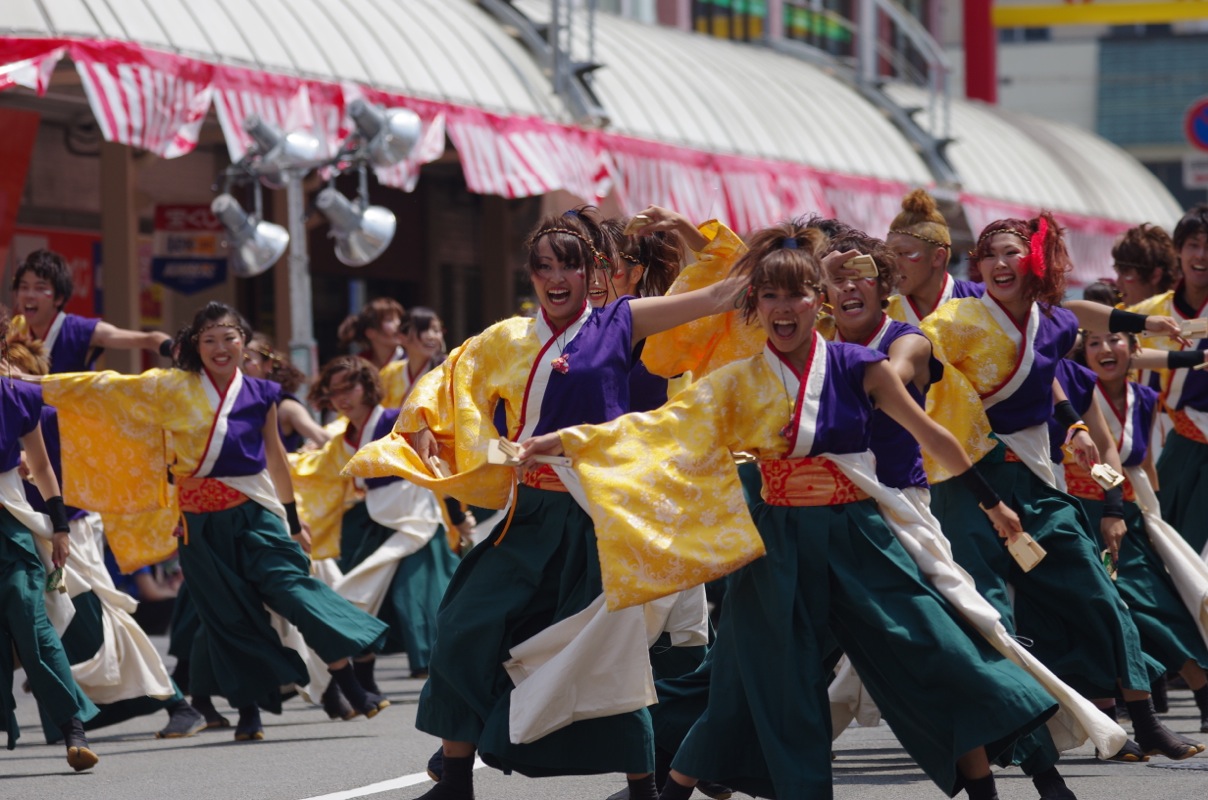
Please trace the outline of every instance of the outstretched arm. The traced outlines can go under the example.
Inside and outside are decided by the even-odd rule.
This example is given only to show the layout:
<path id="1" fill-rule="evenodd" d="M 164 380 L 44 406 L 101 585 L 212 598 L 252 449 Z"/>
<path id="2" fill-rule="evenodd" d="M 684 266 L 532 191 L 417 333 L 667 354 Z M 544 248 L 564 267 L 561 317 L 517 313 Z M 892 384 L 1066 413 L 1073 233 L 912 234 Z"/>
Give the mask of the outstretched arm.
<path id="1" fill-rule="evenodd" d="M 144 332 L 119 328 L 107 322 L 99 321 L 90 340 L 90 346 L 122 350 L 146 350 L 158 352 L 163 342 L 170 341 L 171 337 L 164 333 L 157 331 Z"/>

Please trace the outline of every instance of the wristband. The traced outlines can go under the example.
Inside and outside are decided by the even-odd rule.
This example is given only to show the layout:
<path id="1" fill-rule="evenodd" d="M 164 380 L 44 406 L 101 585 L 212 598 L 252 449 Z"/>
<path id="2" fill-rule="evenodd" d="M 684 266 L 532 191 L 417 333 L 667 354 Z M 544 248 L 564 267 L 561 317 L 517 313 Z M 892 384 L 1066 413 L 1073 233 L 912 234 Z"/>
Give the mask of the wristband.
<path id="1" fill-rule="evenodd" d="M 1086 432 L 1089 436 L 1090 432 L 1089 427 L 1083 421 L 1079 421 L 1068 427 L 1064 443 L 1064 445 L 1068 445 L 1077 432 L 1081 431 Z"/>
<path id="2" fill-rule="evenodd" d="M 1178 351 L 1168 351 L 1168 359 L 1167 368 L 1171 369 L 1192 368 L 1200 366 L 1205 363 L 1205 356 L 1208 351 L 1195 349 Z"/>
<path id="3" fill-rule="evenodd" d="M 1084 424 L 1080 416 L 1068 400 L 1064 400 L 1054 404 L 1053 417 L 1063 427 L 1068 428 L 1077 424 Z"/>
<path id="4" fill-rule="evenodd" d="M 974 465 L 968 470 L 955 477 L 967 491 L 974 495 L 982 509 L 987 510 L 999 504 L 1002 500 L 997 493 L 984 478 Z"/>
<path id="5" fill-rule="evenodd" d="M 451 497 L 445 497 L 446 510 L 451 522 L 454 526 L 460 525 L 465 521 L 466 517 L 459 501 Z"/>
<path id="6" fill-rule="evenodd" d="M 65 505 L 62 495 L 57 495 L 46 500 L 47 512 L 51 522 L 54 533 L 69 533 L 70 529 Z"/>
<path id="7" fill-rule="evenodd" d="M 1115 487 L 1104 492 L 1104 508 L 1101 516 L 1122 519 L 1124 518 L 1123 496 L 1123 491 L 1121 487 Z"/>
<path id="8" fill-rule="evenodd" d="M 158 351 L 162 357 L 171 359 L 172 355 L 173 339 L 165 339 L 159 344 Z"/>
<path id="9" fill-rule="evenodd" d="M 1114 309 L 1110 312 L 1108 328 L 1109 332 L 1144 333 L 1146 329 L 1147 315 L 1130 312 L 1119 309 Z"/>
<path id="10" fill-rule="evenodd" d="M 295 501 L 284 504 L 288 529 L 291 536 L 301 533 L 302 529 L 297 510 L 297 503 Z"/>

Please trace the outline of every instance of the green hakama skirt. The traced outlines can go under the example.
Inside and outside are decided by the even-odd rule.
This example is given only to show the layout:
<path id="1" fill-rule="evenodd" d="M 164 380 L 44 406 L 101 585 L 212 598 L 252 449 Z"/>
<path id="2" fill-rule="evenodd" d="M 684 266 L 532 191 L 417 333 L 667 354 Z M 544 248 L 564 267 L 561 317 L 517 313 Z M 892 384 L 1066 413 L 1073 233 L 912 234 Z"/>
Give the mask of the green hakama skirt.
<path id="1" fill-rule="evenodd" d="M 504 522 L 461 560 L 440 608 L 429 677 L 420 696 L 416 728 L 448 740 L 474 742 L 483 761 L 493 767 L 534 777 L 556 775 L 652 772 L 654 764 L 650 715 L 647 709 L 602 718 L 578 721 L 529 744 L 514 745 L 509 741 L 509 716 L 512 682 L 502 666 L 512 647 L 551 625 L 586 608 L 602 591 L 598 553 L 591 519 L 568 493 L 536 489 L 521 485 L 518 492 L 514 517 L 504 536 Z"/>
<path id="2" fill-rule="evenodd" d="M 390 627 L 382 653 L 387 654 L 406 652 L 411 672 L 427 671 L 436 630 L 436 618 L 441 601 L 460 560 L 448 546 L 445 530 L 441 525 L 428 544 L 400 561 L 377 616 Z M 378 549 L 395 531 L 373 521 L 362 501 L 345 513 L 341 525 L 341 555 L 338 563 L 342 572 L 347 573 Z"/>
<path id="3" fill-rule="evenodd" d="M 281 708 L 280 686 L 294 683 L 304 685 L 310 680 L 299 653 L 282 645 L 265 609 L 266 605 L 298 628 L 306 642 L 326 663 L 379 650 L 385 640 L 386 625 L 354 606 L 312 575 L 308 558 L 289 536 L 281 519 L 253 501 L 231 509 L 198 514 L 185 513 L 189 540 L 179 548 L 181 564 L 201 626 L 191 646 L 191 694 L 223 695 L 236 709 L 254 704 L 276 714 Z"/>
<path id="4" fill-rule="evenodd" d="M 1026 672 L 996 652 L 927 581 L 870 501 L 823 507 L 756 507 L 753 515 L 769 554 L 732 575 L 715 644 L 710 652 L 712 675 L 707 709 L 688 734 L 673 762 L 674 768 L 689 776 L 720 782 L 756 796 L 816 800 L 832 797 L 830 716 L 825 663 L 837 643 L 850 659 L 898 739 L 929 777 L 950 796 L 957 790 L 957 758 L 983 745 L 992 760 L 1011 749 L 1017 739 L 1042 725 L 1058 708 L 1052 698 Z"/>
<path id="5" fill-rule="evenodd" d="M 931 487 L 931 508 L 952 545 L 954 558 L 973 578 L 978 590 L 1000 613 L 1007 631 L 1032 641 L 1031 652 L 1059 678 L 1088 698 L 1114 697 L 1118 679 L 1126 689 L 1148 691 L 1151 682 L 1163 670 L 1143 653 L 1139 633 L 1124 603 L 1102 565 L 1086 514 L 1076 499 L 1045 484 L 1022 463 L 1002 461 L 1004 450 L 1001 446 L 977 463 L 977 468 L 1004 501 L 1018 514 L 1023 528 L 1048 552 L 1046 558 L 1028 574 L 1019 568 L 973 495 L 950 480 Z M 1014 588 L 1014 601 L 1008 596 L 1008 583 Z"/>
<path id="6" fill-rule="evenodd" d="M 7 748 L 13 750 L 20 733 L 15 714 L 15 700 L 12 690 L 15 668 L 14 652 L 24 668 L 34 696 L 50 722 L 57 728 L 75 718 L 86 721 L 97 715 L 97 708 L 83 693 L 71 675 L 69 663 L 61 642 L 46 614 L 45 597 L 46 571 L 36 550 L 33 535 L 7 510 L 0 506 L 0 720 L 7 735 Z"/>
<path id="7" fill-rule="evenodd" d="M 1161 488 L 1160 503 L 1162 517 L 1184 537 L 1195 552 L 1202 554 L 1208 539 L 1208 445 L 1196 442 L 1172 431 L 1168 436 L 1157 463 L 1157 470 Z"/>

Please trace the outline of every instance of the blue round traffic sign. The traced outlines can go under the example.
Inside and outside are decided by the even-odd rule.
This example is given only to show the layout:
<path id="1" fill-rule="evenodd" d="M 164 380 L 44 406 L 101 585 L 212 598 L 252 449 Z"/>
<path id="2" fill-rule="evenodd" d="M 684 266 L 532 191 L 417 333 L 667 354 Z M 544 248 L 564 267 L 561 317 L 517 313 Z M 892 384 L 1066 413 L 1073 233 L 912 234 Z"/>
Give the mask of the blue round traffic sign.
<path id="1" fill-rule="evenodd" d="M 1187 110 L 1184 123 L 1185 135 L 1190 144 L 1201 150 L 1208 151 L 1208 97 L 1201 97 L 1192 103 Z"/>

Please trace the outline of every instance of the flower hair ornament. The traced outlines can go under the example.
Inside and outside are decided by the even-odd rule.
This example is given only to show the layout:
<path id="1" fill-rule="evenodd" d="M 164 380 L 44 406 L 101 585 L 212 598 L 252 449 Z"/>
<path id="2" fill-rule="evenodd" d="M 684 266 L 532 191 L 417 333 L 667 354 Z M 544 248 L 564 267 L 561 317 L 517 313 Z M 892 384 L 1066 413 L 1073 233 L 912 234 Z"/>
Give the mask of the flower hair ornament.
<path id="1" fill-rule="evenodd" d="M 1028 238 L 1029 248 L 1029 253 L 1025 261 L 1025 268 L 1038 278 L 1043 278 L 1047 269 L 1045 257 L 1045 243 L 1048 237 L 1049 227 L 1048 220 L 1043 216 L 1039 216 L 1037 230 Z"/>

